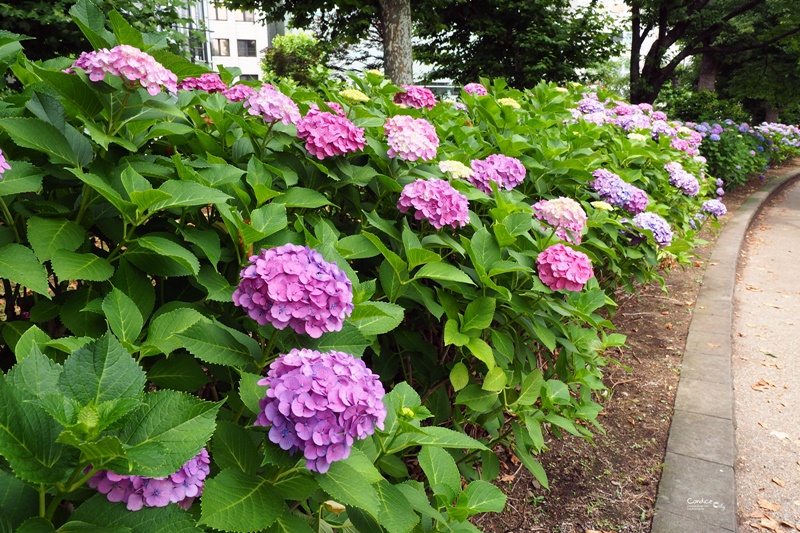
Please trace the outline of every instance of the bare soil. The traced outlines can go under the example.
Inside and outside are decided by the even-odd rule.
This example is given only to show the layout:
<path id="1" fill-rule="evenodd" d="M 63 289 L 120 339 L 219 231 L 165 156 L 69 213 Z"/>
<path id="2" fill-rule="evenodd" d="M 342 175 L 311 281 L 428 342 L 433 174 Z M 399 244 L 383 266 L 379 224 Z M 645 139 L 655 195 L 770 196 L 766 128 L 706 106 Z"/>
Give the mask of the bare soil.
<path id="1" fill-rule="evenodd" d="M 609 390 L 598 418 L 606 433 L 596 435 L 593 443 L 568 435 L 564 439 L 549 438 L 547 451 L 538 456 L 548 475 L 550 490 L 541 487 L 531 474 L 511 456 L 506 457 L 498 485 L 508 496 L 506 510 L 500 514 L 485 514 L 474 524 L 487 533 L 549 532 L 556 533 L 597 533 L 616 532 L 645 533 L 650 531 L 685 343 L 694 305 L 710 255 L 718 234 L 705 228 L 699 237 L 709 242 L 696 251 L 697 257 L 691 265 L 681 267 L 665 264 L 666 294 L 656 282 L 629 294 L 618 294 L 619 307 L 612 320 L 619 332 L 628 336 L 625 348 L 608 354 L 622 364 L 606 366 L 604 381 Z M 723 226 L 745 199 L 765 181 L 754 177 L 748 183 L 725 196 L 728 213 L 721 221 Z M 773 169 L 767 175 L 767 180 L 781 173 L 781 169 Z"/>

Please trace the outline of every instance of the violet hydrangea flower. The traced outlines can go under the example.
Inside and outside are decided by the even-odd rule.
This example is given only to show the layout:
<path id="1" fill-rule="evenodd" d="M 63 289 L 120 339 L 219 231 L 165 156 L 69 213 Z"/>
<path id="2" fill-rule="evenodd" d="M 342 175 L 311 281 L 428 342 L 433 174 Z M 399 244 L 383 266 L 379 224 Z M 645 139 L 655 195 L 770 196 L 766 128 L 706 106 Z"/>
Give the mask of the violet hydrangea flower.
<path id="1" fill-rule="evenodd" d="M 393 117 L 387 118 L 384 128 L 389 146 L 388 155 L 392 158 L 396 156 L 408 161 L 415 161 L 419 159 L 427 161 L 435 158 L 439 142 L 435 129 L 429 122 L 423 119 L 418 119 L 405 115 L 400 115 Z"/>
<path id="2" fill-rule="evenodd" d="M 662 247 L 670 245 L 673 234 L 667 221 L 657 214 L 650 212 L 644 212 L 636 215 L 633 220 L 634 225 L 640 228 L 651 230 L 658 245 Z"/>
<path id="3" fill-rule="evenodd" d="M 595 179 L 589 185 L 600 195 L 601 199 L 615 206 L 620 207 L 633 214 L 639 213 L 645 210 L 649 202 L 649 199 L 645 191 L 626 182 L 616 174 L 611 172 L 606 169 L 601 168 L 591 172 Z"/>
<path id="4" fill-rule="evenodd" d="M 394 102 L 398 104 L 404 104 L 411 107 L 432 109 L 436 104 L 436 100 L 434 94 L 428 89 L 422 86 L 408 85 L 402 85 L 403 92 L 396 93 L 394 97 Z"/>
<path id="5" fill-rule="evenodd" d="M 228 88 L 218 75 L 214 73 L 205 73 L 197 78 L 186 78 L 178 84 L 178 89 L 189 90 L 199 89 L 209 93 L 221 92 L 227 90 Z"/>
<path id="6" fill-rule="evenodd" d="M 305 140 L 305 146 L 309 153 L 321 160 L 328 157 L 362 150 L 366 143 L 364 135 L 364 129 L 356 127 L 350 120 L 342 116 L 311 108 L 307 115 L 297 122 L 298 137 Z"/>
<path id="7" fill-rule="evenodd" d="M 295 332 L 318 338 L 324 333 L 341 330 L 343 322 L 353 311 L 351 282 L 335 263 L 326 262 L 318 251 L 289 243 L 269 250 L 262 249 L 261 253 L 250 257 L 250 264 L 241 271 L 241 282 L 232 295 L 234 304 L 247 310 L 249 316 L 261 325 L 269 323 L 281 330 L 290 325 Z"/>
<path id="8" fill-rule="evenodd" d="M 494 181 L 499 189 L 511 190 L 521 183 L 524 179 L 526 175 L 526 170 L 521 161 L 513 157 L 506 156 L 501 154 L 493 154 L 482 160 L 476 159 L 471 162 L 473 173 L 468 179 L 473 185 L 486 194 L 491 194 L 491 189 L 490 182 Z"/>
<path id="9" fill-rule="evenodd" d="M 720 200 L 716 199 L 711 199 L 703 202 L 702 207 L 702 211 L 713 215 L 717 217 L 721 217 L 727 213 L 727 208 Z"/>
<path id="10" fill-rule="evenodd" d="M 670 184 L 682 190 L 687 196 L 695 196 L 699 193 L 700 185 L 696 177 L 683 169 L 681 164 L 677 162 L 671 162 L 664 165 L 665 170 L 667 170 L 670 176 L 669 180 Z"/>
<path id="11" fill-rule="evenodd" d="M 552 290 L 558 290 L 581 291 L 588 280 L 594 276 L 590 260 L 585 254 L 559 243 L 551 246 L 541 252 L 537 257 L 538 275 L 542 282 Z"/>
<path id="12" fill-rule="evenodd" d="M 266 122 L 271 123 L 280 121 L 287 125 L 290 124 L 296 124 L 301 118 L 299 110 L 296 104 L 287 96 L 276 90 L 270 85 L 263 85 L 259 92 L 251 95 L 244 103 L 244 107 L 248 108 L 248 113 L 252 115 L 261 115 Z"/>
<path id="13" fill-rule="evenodd" d="M 405 214 L 412 206 L 415 210 L 415 218 L 418 220 L 427 219 L 437 230 L 446 225 L 450 225 L 454 228 L 464 226 L 469 220 L 467 197 L 457 191 L 445 180 L 435 179 L 424 180 L 420 179 L 406 185 L 401 193 L 397 208 Z"/>
<path id="14" fill-rule="evenodd" d="M 207 451 L 204 447 L 198 454 L 187 462 L 176 472 L 164 478 L 153 478 L 142 476 L 121 475 L 107 470 L 100 470 L 88 480 L 87 485 L 106 495 L 107 499 L 112 502 L 124 502 L 130 511 L 137 511 L 144 507 L 165 507 L 172 501 L 187 510 L 196 498 L 202 494 L 205 479 L 210 471 L 210 459 Z"/>
<path id="15" fill-rule="evenodd" d="M 469 83 L 463 86 L 464 91 L 473 96 L 481 96 L 488 95 L 488 91 L 482 84 L 478 83 Z"/>
<path id="16" fill-rule="evenodd" d="M 294 349 L 272 361 L 266 377 L 257 383 L 268 386 L 266 397 L 259 401 L 260 409 L 255 425 L 270 427 L 268 436 L 271 441 L 291 453 L 302 450 L 309 470 L 324 473 L 328 471 L 331 463 L 348 458 L 353 441 L 363 439 L 374 433 L 375 428 L 383 429 L 387 410 L 382 401 L 385 391 L 378 377 L 367 368 L 363 361 L 343 352 L 335 351 L 324 353 L 308 349 Z"/>
<path id="17" fill-rule="evenodd" d="M 582 232 L 587 220 L 587 216 L 581 205 L 576 201 L 570 198 L 561 197 L 556 199 L 546 200 L 542 200 L 533 205 L 533 212 L 535 217 L 546 222 L 551 226 L 556 229 L 556 237 L 574 244 L 580 244 Z"/>
<path id="18" fill-rule="evenodd" d="M 250 86 L 243 84 L 237 84 L 226 90 L 222 90 L 222 94 L 231 102 L 239 102 L 247 99 L 257 92 Z"/>
<path id="19" fill-rule="evenodd" d="M 82 53 L 72 66 L 83 69 L 89 76 L 92 82 L 102 81 L 107 73 L 121 77 L 132 84 L 137 83 L 143 87 L 152 95 L 159 94 L 162 86 L 170 92 L 177 92 L 177 76 L 148 54 L 130 45 L 119 45 L 113 48 Z"/>
<path id="20" fill-rule="evenodd" d="M 4 156 L 1 149 L 0 150 L 0 179 L 2 179 L 2 175 L 5 171 L 6 170 L 10 170 L 11 168 Z"/>

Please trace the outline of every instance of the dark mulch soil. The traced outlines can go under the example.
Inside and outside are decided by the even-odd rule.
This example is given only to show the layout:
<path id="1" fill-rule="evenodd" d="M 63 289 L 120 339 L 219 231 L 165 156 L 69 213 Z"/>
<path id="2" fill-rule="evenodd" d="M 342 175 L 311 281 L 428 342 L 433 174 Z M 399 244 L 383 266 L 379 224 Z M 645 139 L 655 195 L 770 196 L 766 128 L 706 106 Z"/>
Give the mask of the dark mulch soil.
<path id="1" fill-rule="evenodd" d="M 667 294 L 656 284 L 641 288 L 632 294 L 619 294 L 618 299 L 619 308 L 613 319 L 618 331 L 628 337 L 626 347 L 608 355 L 622 364 L 606 366 L 604 381 L 609 388 L 599 420 L 606 432 L 595 436 L 594 444 L 568 435 L 562 440 L 551 438 L 547 444 L 549 449 L 538 457 L 548 474 L 550 490 L 542 488 L 530 474 L 511 457 L 506 457 L 498 484 L 508 497 L 506 510 L 500 514 L 485 514 L 475 521 L 476 526 L 488 533 L 544 532 L 572 533 L 590 531 L 607 532 L 649 532 L 659 483 L 680 369 L 682 355 L 695 301 L 717 235 L 705 229 L 701 237 L 710 242 L 696 251 L 698 256 L 691 266 L 679 267 L 673 266 L 665 274 Z M 757 178 L 724 197 L 730 213 L 722 220 L 723 224 L 730 215 L 764 181 Z M 774 169 L 768 177 L 781 173 L 782 169 Z"/>

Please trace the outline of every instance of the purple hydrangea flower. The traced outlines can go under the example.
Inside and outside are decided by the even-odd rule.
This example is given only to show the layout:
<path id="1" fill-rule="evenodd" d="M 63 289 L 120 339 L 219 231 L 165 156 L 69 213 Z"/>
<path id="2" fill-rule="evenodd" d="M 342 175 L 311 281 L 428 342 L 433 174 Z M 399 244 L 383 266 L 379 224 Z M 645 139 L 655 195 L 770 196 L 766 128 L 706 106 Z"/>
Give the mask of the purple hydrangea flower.
<path id="1" fill-rule="evenodd" d="M 716 142 L 720 141 L 721 138 L 719 134 L 713 133 L 709 135 L 709 140 Z"/>
<path id="2" fill-rule="evenodd" d="M 119 45 L 109 50 L 105 49 L 82 53 L 72 66 L 83 69 L 89 76 L 92 82 L 102 81 L 107 73 L 121 77 L 132 84 L 137 83 L 143 87 L 152 95 L 159 94 L 162 86 L 170 92 L 177 92 L 177 76 L 148 54 L 130 45 Z"/>
<path id="3" fill-rule="evenodd" d="M 235 102 L 242 101 L 247 99 L 257 93 L 254 89 L 247 85 L 243 84 L 237 84 L 226 90 L 222 91 L 223 96 L 224 96 L 231 102 Z"/>
<path id="4" fill-rule="evenodd" d="M 141 476 L 120 475 L 107 470 L 100 470 L 86 482 L 88 486 L 106 495 L 107 499 L 112 502 L 124 502 L 130 511 L 137 511 L 144 507 L 166 507 L 171 501 L 188 510 L 195 498 L 202 494 L 205 479 L 210 471 L 210 458 L 205 448 L 186 463 L 176 472 L 164 478 L 152 478 Z"/>
<path id="5" fill-rule="evenodd" d="M 720 187 L 716 189 L 716 194 L 721 197 L 722 196 L 724 196 L 725 192 L 723 188 L 721 187 Z"/>
<path id="6" fill-rule="evenodd" d="M 559 243 L 551 246 L 540 253 L 537 257 L 538 275 L 542 282 L 552 290 L 558 290 L 581 291 L 588 280 L 594 276 L 590 259 L 584 253 L 574 250 Z"/>
<path id="7" fill-rule="evenodd" d="M 389 146 L 388 155 L 393 158 L 397 156 L 404 160 L 413 161 L 419 159 L 427 161 L 435 158 L 439 142 L 435 129 L 430 123 L 423 119 L 418 119 L 405 115 L 400 115 L 393 117 L 387 118 L 384 128 Z"/>
<path id="8" fill-rule="evenodd" d="M 638 129 L 649 129 L 651 126 L 651 121 L 649 116 L 639 113 L 638 114 L 634 113 L 634 114 L 619 116 L 615 121 L 617 125 L 626 131 L 630 131 Z"/>
<path id="9" fill-rule="evenodd" d="M 578 110 L 584 114 L 589 114 L 605 112 L 605 102 L 600 102 L 596 94 L 592 93 L 587 93 L 578 103 Z"/>
<path id="10" fill-rule="evenodd" d="M 0 179 L 2 179 L 2 175 L 5 171 L 6 170 L 10 170 L 11 168 L 4 156 L 1 149 L 0 150 Z"/>
<path id="11" fill-rule="evenodd" d="M 463 90 L 469 94 L 473 96 L 483 96 L 488 94 L 487 90 L 482 84 L 478 83 L 471 83 L 464 85 Z"/>
<path id="12" fill-rule="evenodd" d="M 298 137 L 305 140 L 305 146 L 309 153 L 321 160 L 327 157 L 363 150 L 366 143 L 364 135 L 364 129 L 356 127 L 350 120 L 341 115 L 337 116 L 329 112 L 324 112 L 311 108 L 307 115 L 297 122 Z"/>
<path id="13" fill-rule="evenodd" d="M 653 112 L 653 108 L 651 104 L 645 103 L 640 103 L 639 105 L 638 103 L 638 108 L 642 111 L 646 113 L 651 113 Z"/>
<path id="14" fill-rule="evenodd" d="M 682 190 L 687 196 L 695 196 L 699 193 L 700 185 L 696 177 L 686 171 L 681 169 L 670 173 L 670 177 L 669 180 L 670 184 Z"/>
<path id="15" fill-rule="evenodd" d="M 630 200 L 623 205 L 623 208 L 632 214 L 637 214 L 645 211 L 649 203 L 649 197 L 645 191 L 632 185 L 629 185 L 631 190 Z"/>
<path id="16" fill-rule="evenodd" d="M 526 175 L 526 169 L 518 159 L 500 154 L 493 154 L 482 160 L 476 159 L 471 162 L 471 166 L 473 173 L 468 179 L 473 185 L 486 194 L 491 194 L 491 189 L 490 182 L 493 181 L 497 183 L 498 189 L 502 189 L 511 190 L 522 182 Z"/>
<path id="17" fill-rule="evenodd" d="M 674 149 L 688 153 L 689 153 L 691 148 L 690 143 L 686 140 L 682 139 L 678 137 L 671 138 L 670 146 Z"/>
<path id="18" fill-rule="evenodd" d="M 727 210 L 726 206 L 719 200 L 715 199 L 704 201 L 702 205 L 702 210 L 707 213 L 711 214 L 717 217 L 720 217 L 726 214 Z"/>
<path id="19" fill-rule="evenodd" d="M 446 181 L 438 179 L 421 180 L 421 179 L 406 185 L 401 193 L 397 208 L 405 214 L 412 206 L 416 211 L 414 217 L 418 220 L 427 219 L 435 228 L 440 229 L 447 224 L 455 228 L 464 226 L 469 220 L 467 197 L 457 191 Z"/>
<path id="20" fill-rule="evenodd" d="M 241 271 L 241 282 L 233 294 L 233 303 L 247 310 L 249 316 L 261 325 L 271 324 L 279 330 L 289 326 L 296 332 L 318 338 L 324 333 L 341 330 L 343 322 L 353 311 L 351 282 L 335 263 L 327 263 L 320 253 L 305 246 L 289 244 L 267 250 L 262 248 L 261 254 L 250 257 L 250 264 Z"/>
<path id="21" fill-rule="evenodd" d="M 615 206 L 620 207 L 633 214 L 637 214 L 645 210 L 649 202 L 649 199 L 645 191 L 626 182 L 616 174 L 611 172 L 606 169 L 600 168 L 591 173 L 596 179 L 588 184 L 599 194 L 601 199 Z"/>
<path id="22" fill-rule="evenodd" d="M 715 183 L 717 187 L 721 187 L 724 185 L 724 181 L 720 178 L 718 178 Z"/>
<path id="23" fill-rule="evenodd" d="M 218 75 L 214 73 L 204 73 L 198 78 L 186 78 L 178 84 L 178 89 L 189 90 L 199 89 L 209 93 L 222 92 L 227 90 L 227 87 Z"/>
<path id="24" fill-rule="evenodd" d="M 325 353 L 307 349 L 293 349 L 289 353 L 281 355 L 272 363 L 266 377 L 257 383 L 268 387 L 265 398 L 259 401 L 261 409 L 254 425 L 270 427 L 268 436 L 271 441 L 291 453 L 302 450 L 309 470 L 324 473 L 328 471 L 331 463 L 348 458 L 353 441 L 363 439 L 374 433 L 375 427 L 382 429 L 387 412 L 382 400 L 385 393 L 379 378 L 368 369 L 363 361 L 345 353 L 336 351 Z"/>
<path id="25" fill-rule="evenodd" d="M 651 119 L 654 121 L 662 121 L 666 122 L 668 119 L 667 114 L 661 111 L 655 111 L 651 113 Z"/>
<path id="26" fill-rule="evenodd" d="M 673 237 L 673 233 L 670 228 L 668 222 L 660 216 L 651 212 L 644 212 L 636 215 L 633 220 L 634 225 L 643 229 L 647 229 L 652 231 L 657 244 L 662 247 L 669 245 Z"/>
<path id="27" fill-rule="evenodd" d="M 434 94 L 428 89 L 422 86 L 408 85 L 402 85 L 403 92 L 396 93 L 394 97 L 394 102 L 398 104 L 404 104 L 411 107 L 432 109 L 436 104 L 436 100 Z"/>
<path id="28" fill-rule="evenodd" d="M 253 94 L 245 100 L 244 107 L 248 109 L 248 113 L 252 115 L 261 115 L 266 122 L 271 123 L 280 121 L 287 125 L 290 124 L 295 124 L 300 120 L 301 116 L 297 105 L 287 96 L 274 89 L 271 85 L 263 85 L 259 92 Z"/>
<path id="29" fill-rule="evenodd" d="M 581 240 L 581 235 L 587 220 L 587 216 L 581 205 L 576 201 L 570 198 L 562 197 L 549 200 L 542 200 L 533 205 L 533 214 L 537 219 L 545 221 L 551 226 L 556 229 L 556 236 L 561 239 L 574 244 L 580 244 Z"/>

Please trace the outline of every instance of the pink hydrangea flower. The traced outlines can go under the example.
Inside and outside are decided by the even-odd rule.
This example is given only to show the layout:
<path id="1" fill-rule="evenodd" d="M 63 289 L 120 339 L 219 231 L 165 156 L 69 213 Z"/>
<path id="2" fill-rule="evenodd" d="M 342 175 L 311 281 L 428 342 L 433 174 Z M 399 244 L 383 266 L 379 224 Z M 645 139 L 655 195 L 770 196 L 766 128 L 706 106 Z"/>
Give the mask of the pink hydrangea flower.
<path id="1" fill-rule="evenodd" d="M 574 250 L 559 243 L 551 246 L 540 253 L 537 258 L 538 271 L 539 279 L 552 290 L 561 290 L 578 291 L 582 290 L 585 284 L 594 275 L 590 259 L 584 253 Z"/>
<path id="2" fill-rule="evenodd" d="M 580 244 L 582 232 L 587 220 L 587 216 L 581 205 L 576 201 L 570 198 L 561 197 L 556 199 L 546 200 L 542 200 L 533 205 L 533 212 L 535 217 L 546 222 L 551 226 L 556 229 L 556 237 L 574 244 Z"/>
<path id="3" fill-rule="evenodd" d="M 668 119 L 667 114 L 661 111 L 653 111 L 651 114 L 651 119 L 654 121 L 665 121 L 665 123 Z"/>
<path id="4" fill-rule="evenodd" d="M 490 181 L 496 182 L 499 189 L 511 190 L 524 180 L 526 173 L 525 167 L 518 159 L 500 154 L 493 154 L 482 160 L 476 159 L 471 162 L 473 173 L 468 179 L 473 185 L 486 194 L 491 194 L 491 190 Z"/>
<path id="5" fill-rule="evenodd" d="M 343 116 L 338 116 L 328 112 L 324 112 L 311 108 L 307 115 L 297 122 L 298 137 L 305 140 L 305 147 L 310 153 L 321 160 L 327 157 L 363 150 L 366 143 L 364 135 L 364 129 L 356 127 L 351 121 Z"/>
<path id="6" fill-rule="evenodd" d="M 400 115 L 386 119 L 384 128 L 389 146 L 388 157 L 399 157 L 404 160 L 413 161 L 419 159 L 426 161 L 434 159 L 439 145 L 439 140 L 434 127 L 424 119 L 418 119 L 405 115 Z"/>
<path id="7" fill-rule="evenodd" d="M 439 229 L 446 225 L 454 227 L 463 227 L 469 220 L 467 197 L 457 191 L 446 181 L 438 179 L 421 180 L 421 179 L 406 185 L 401 193 L 397 208 L 405 214 L 412 206 L 416 211 L 415 216 L 417 220 L 427 219 L 435 228 Z"/>
<path id="8" fill-rule="evenodd" d="M 305 246 L 287 244 L 270 250 L 262 249 L 261 253 L 250 257 L 250 264 L 240 272 L 241 282 L 232 295 L 234 304 L 247 310 L 249 316 L 261 325 L 271 324 L 279 330 L 289 326 L 296 332 L 318 338 L 324 333 L 341 330 L 343 322 L 353 311 L 351 282 L 335 263 L 326 262 L 320 253 Z"/>
<path id="9" fill-rule="evenodd" d="M 295 124 L 300 120 L 301 116 L 297 105 L 287 96 L 274 89 L 271 85 L 264 85 L 257 94 L 255 93 L 245 100 L 244 107 L 248 109 L 248 113 L 252 115 L 261 115 L 266 122 L 271 123 L 280 121 L 286 124 Z"/>
<path id="10" fill-rule="evenodd" d="M 691 148 L 689 142 L 685 140 L 678 137 L 675 137 L 671 139 L 670 145 L 672 148 L 680 151 L 689 152 Z"/>
<path id="11" fill-rule="evenodd" d="M 482 84 L 478 83 L 468 83 L 463 88 L 464 91 L 473 96 L 483 96 L 488 94 L 487 90 Z"/>
<path id="12" fill-rule="evenodd" d="M 247 85 L 243 84 L 237 84 L 226 90 L 222 91 L 223 96 L 224 96 L 231 102 L 236 102 L 245 100 L 256 93 L 254 89 Z"/>
<path id="13" fill-rule="evenodd" d="M 0 179 L 2 179 L 2 175 L 5 171 L 6 170 L 10 170 L 11 168 L 4 156 L 1 149 L 0 150 Z"/>
<path id="14" fill-rule="evenodd" d="M 343 352 L 334 351 L 327 353 L 306 349 L 294 349 L 272 361 L 266 377 L 257 383 L 268 387 L 265 397 L 258 402 L 261 407 L 255 425 L 270 427 L 268 439 L 291 453 L 302 450 L 308 470 L 323 473 L 327 472 L 331 463 L 348 458 L 354 441 L 364 439 L 373 434 L 376 427 L 383 430 L 387 411 L 382 401 L 385 391 L 378 377 L 367 368 L 363 361 Z"/>
<path id="15" fill-rule="evenodd" d="M 404 104 L 411 107 L 432 109 L 436 104 L 436 100 L 434 94 L 428 89 L 422 86 L 408 85 L 401 85 L 405 92 L 397 92 L 394 97 L 394 102 L 398 104 Z"/>
<path id="16" fill-rule="evenodd" d="M 159 94 L 162 86 L 170 92 L 177 92 L 177 76 L 167 69 L 148 54 L 130 45 L 118 45 L 110 50 L 106 49 L 82 53 L 72 66 L 82 69 L 87 72 L 91 81 L 102 81 L 107 73 L 121 77 L 132 84 L 137 83 L 143 87 L 152 95 Z"/>
<path id="17" fill-rule="evenodd" d="M 205 73 L 197 78 L 186 78 L 178 84 L 178 89 L 189 90 L 198 89 L 209 93 L 222 92 L 227 90 L 227 87 L 218 75 L 214 73 Z"/>

